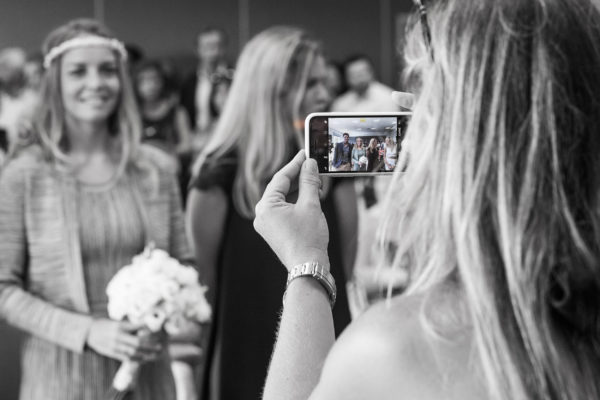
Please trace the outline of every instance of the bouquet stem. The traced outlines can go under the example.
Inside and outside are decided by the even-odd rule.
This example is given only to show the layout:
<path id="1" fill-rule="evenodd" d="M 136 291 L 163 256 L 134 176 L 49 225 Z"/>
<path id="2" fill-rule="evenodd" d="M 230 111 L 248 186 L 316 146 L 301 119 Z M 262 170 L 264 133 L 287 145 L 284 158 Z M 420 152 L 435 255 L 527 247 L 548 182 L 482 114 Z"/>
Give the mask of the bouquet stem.
<path id="1" fill-rule="evenodd" d="M 139 371 L 140 363 L 136 361 L 128 360 L 122 361 L 122 363 L 115 376 L 113 380 L 113 387 L 117 390 L 121 392 L 130 390 L 134 388 L 137 377 Z"/>

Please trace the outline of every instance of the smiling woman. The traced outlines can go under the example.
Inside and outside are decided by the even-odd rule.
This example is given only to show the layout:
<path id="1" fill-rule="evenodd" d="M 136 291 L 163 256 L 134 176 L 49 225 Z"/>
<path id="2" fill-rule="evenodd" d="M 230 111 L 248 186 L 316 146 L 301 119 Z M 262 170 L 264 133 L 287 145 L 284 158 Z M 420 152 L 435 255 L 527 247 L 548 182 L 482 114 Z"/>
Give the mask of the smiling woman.
<path id="1" fill-rule="evenodd" d="M 70 124 L 84 124 L 93 123 L 103 124 L 115 108 L 121 87 L 118 75 L 117 61 L 114 53 L 110 48 L 100 47 L 74 48 L 65 54 L 62 59 L 61 80 L 63 100 L 68 119 Z"/>
<path id="2" fill-rule="evenodd" d="M 21 399 L 105 399 L 109 395 L 112 381 L 121 360 L 132 359 L 143 362 L 137 386 L 130 396 L 134 399 L 171 399 L 175 397 L 174 385 L 162 336 L 138 337 L 139 326 L 107 319 L 106 285 L 119 268 L 125 265 L 151 241 L 180 260 L 189 258 L 183 226 L 177 181 L 166 154 L 139 145 L 140 123 L 128 76 L 125 50 L 106 28 L 92 20 L 74 20 L 52 31 L 44 43 L 45 73 L 33 144 L 18 150 L 6 166 L 0 180 L 0 317 L 28 334 L 23 345 Z"/>

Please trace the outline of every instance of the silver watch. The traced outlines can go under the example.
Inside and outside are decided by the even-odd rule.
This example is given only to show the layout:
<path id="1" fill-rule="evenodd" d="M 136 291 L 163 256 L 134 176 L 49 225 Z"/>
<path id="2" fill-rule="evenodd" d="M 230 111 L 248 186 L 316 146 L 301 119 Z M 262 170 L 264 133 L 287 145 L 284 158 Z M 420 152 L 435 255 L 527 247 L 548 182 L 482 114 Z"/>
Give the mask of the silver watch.
<path id="1" fill-rule="evenodd" d="M 293 267 L 290 271 L 288 275 L 286 287 L 286 291 L 292 281 L 298 277 L 309 276 L 317 280 L 327 292 L 332 309 L 335 303 L 337 292 L 334 278 L 333 277 L 330 272 L 317 262 L 304 262 L 306 263 L 299 264 Z"/>

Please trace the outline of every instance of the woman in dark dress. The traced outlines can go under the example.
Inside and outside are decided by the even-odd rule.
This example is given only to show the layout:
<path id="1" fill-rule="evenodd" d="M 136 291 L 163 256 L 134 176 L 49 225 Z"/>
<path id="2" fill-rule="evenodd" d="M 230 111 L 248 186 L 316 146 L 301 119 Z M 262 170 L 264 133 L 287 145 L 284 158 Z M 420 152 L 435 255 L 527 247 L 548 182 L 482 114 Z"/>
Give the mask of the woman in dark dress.
<path id="1" fill-rule="evenodd" d="M 285 285 L 286 277 L 275 254 L 253 228 L 254 208 L 272 175 L 299 150 L 303 143 L 302 122 L 309 113 L 326 109 L 330 100 L 324 81 L 326 74 L 325 63 L 317 43 L 298 28 L 276 27 L 262 32 L 249 42 L 240 56 L 230 94 L 216 131 L 198 159 L 188 201 L 188 220 L 201 274 L 211 290 L 206 294 L 215 307 L 212 334 L 205 351 L 204 398 L 243 399 L 260 399 L 273 346 L 273 336 L 282 304 L 281 293 Z M 337 229 L 335 215 L 345 215 L 343 222 L 356 221 L 352 185 L 341 184 L 329 190 L 323 204 L 333 230 Z M 342 264 L 348 264 L 353 244 L 350 240 L 344 242 L 344 251 L 340 251 L 340 244 L 335 239 L 330 244 L 332 271 L 339 278 L 341 295 L 335 309 L 337 330 L 341 330 L 350 320 L 344 289 Z M 333 207 L 332 198 L 343 199 L 338 207 Z M 356 232 L 351 229 L 339 228 L 339 232 Z"/>
<path id="2" fill-rule="evenodd" d="M 190 127 L 184 109 L 179 103 L 171 73 L 165 64 L 156 60 L 146 60 L 137 65 L 134 72 L 134 87 L 143 122 L 142 141 L 155 146 L 175 157 L 189 150 L 190 146 Z"/>
<path id="3" fill-rule="evenodd" d="M 370 141 L 368 146 L 366 150 L 366 156 L 368 160 L 367 165 L 367 171 L 370 172 L 377 171 L 379 168 L 379 150 L 377 145 L 377 141 L 374 137 Z"/>

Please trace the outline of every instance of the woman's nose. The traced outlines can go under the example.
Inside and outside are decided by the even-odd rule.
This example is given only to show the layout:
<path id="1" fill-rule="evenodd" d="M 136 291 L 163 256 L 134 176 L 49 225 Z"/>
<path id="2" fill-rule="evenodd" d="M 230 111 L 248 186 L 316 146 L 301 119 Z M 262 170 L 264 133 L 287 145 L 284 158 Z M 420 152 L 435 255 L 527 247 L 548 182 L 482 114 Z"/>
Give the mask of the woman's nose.
<path id="1" fill-rule="evenodd" d="M 104 79 L 99 71 L 93 69 L 89 71 L 86 77 L 86 81 L 85 81 L 87 86 L 92 88 L 101 87 L 104 83 Z"/>

